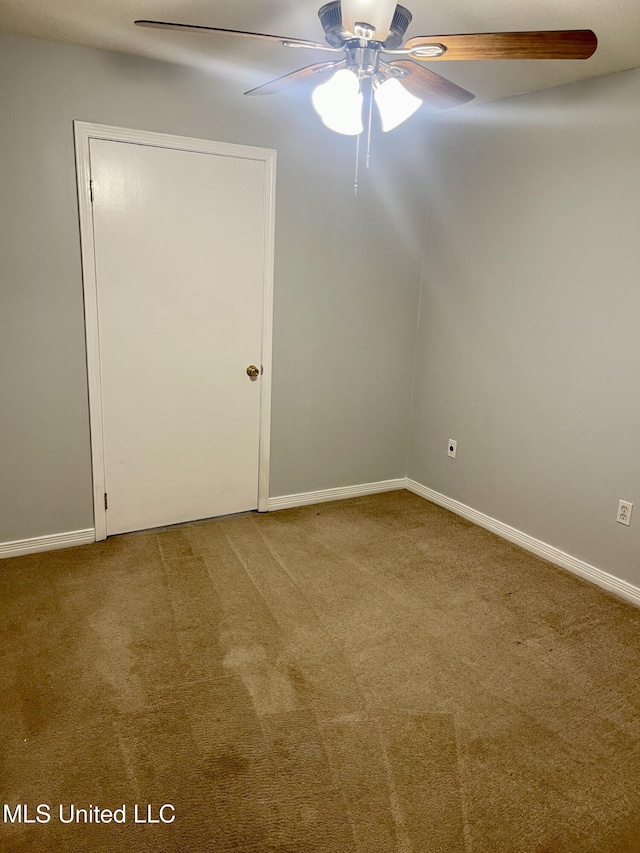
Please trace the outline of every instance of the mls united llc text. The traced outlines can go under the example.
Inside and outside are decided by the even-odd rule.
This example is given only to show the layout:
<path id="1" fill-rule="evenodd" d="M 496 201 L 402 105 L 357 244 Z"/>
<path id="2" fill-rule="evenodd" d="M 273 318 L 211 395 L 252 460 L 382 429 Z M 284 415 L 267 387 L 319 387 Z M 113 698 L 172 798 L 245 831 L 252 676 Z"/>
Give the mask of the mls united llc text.
<path id="1" fill-rule="evenodd" d="M 141 805 L 135 804 L 128 808 L 125 803 L 115 809 L 104 808 L 92 804 L 81 808 L 73 804 L 61 804 L 54 806 L 44 803 L 33 806 L 23 804 L 11 805 L 3 803 L 2 822 L 6 824 L 46 824 L 53 820 L 65 824 L 107 824 L 111 823 L 122 824 L 128 823 L 145 824 L 171 824 L 176 818 L 174 805 L 167 803 L 157 806 L 150 804 Z"/>

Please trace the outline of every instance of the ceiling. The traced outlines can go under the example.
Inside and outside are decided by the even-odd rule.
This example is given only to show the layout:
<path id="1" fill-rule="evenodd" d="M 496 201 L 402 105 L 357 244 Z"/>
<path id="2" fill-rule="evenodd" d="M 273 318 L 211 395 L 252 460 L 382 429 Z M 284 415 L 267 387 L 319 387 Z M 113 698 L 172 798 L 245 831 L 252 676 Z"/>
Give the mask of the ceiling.
<path id="1" fill-rule="evenodd" d="M 240 92 L 307 64 L 321 61 L 325 55 L 318 52 L 288 49 L 277 44 L 222 36 L 171 32 L 134 27 L 134 19 L 155 19 L 253 31 L 323 41 L 323 33 L 317 15 L 320 0 L 52 0 L 0 0 L 0 31 L 107 49 L 203 68 L 236 84 Z M 640 67 L 640 3 L 633 0 L 431 0 L 403 0 L 414 16 L 406 37 L 454 33 L 557 29 L 593 29 L 600 42 L 594 57 L 585 61 L 545 61 L 443 62 L 426 65 L 476 94 L 479 101 L 491 101 L 587 78 Z"/>

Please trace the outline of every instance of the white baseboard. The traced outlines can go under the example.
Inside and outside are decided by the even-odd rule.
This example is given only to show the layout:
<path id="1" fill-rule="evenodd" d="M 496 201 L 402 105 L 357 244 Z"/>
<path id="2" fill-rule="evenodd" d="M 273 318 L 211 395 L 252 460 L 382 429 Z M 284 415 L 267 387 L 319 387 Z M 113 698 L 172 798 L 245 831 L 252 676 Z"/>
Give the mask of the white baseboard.
<path id="1" fill-rule="evenodd" d="M 87 529 L 8 542 L 0 543 L 0 558 L 6 558 L 87 544 L 95 542 L 95 533 L 94 528 Z"/>
<path id="2" fill-rule="evenodd" d="M 316 491 L 269 498 L 268 507 L 270 511 L 344 499 L 390 491 L 406 489 L 406 477 L 396 479 L 352 486 L 326 489 Z"/>
<path id="3" fill-rule="evenodd" d="M 632 584 L 481 512 L 408 478 L 397 479 L 269 498 L 267 507 L 270 511 L 350 498 L 391 491 L 406 489 L 428 500 L 453 512 L 511 542 L 609 591 L 640 607 L 640 589 Z M 0 558 L 5 558 L 76 546 L 95 542 L 95 529 L 81 530 L 9 542 L 0 543 Z"/>
<path id="4" fill-rule="evenodd" d="M 640 588 L 610 574 L 498 520 L 444 495 L 417 482 L 407 478 L 406 483 L 407 489 L 424 498 L 451 511 L 513 543 L 619 596 L 640 607 Z"/>

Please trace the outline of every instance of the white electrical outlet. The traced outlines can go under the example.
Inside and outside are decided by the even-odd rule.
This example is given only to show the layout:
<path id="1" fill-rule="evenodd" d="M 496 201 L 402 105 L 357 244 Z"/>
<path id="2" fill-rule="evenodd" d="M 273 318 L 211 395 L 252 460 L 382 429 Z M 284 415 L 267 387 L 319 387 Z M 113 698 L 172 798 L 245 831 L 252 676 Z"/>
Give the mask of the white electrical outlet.
<path id="1" fill-rule="evenodd" d="M 449 438 L 447 453 L 448 456 L 454 458 L 456 457 L 457 447 L 457 441 Z"/>
<path id="2" fill-rule="evenodd" d="M 626 501 L 620 500 L 619 503 L 617 517 L 617 521 L 622 524 L 629 526 L 631 522 L 631 518 L 633 506 L 633 503 Z"/>

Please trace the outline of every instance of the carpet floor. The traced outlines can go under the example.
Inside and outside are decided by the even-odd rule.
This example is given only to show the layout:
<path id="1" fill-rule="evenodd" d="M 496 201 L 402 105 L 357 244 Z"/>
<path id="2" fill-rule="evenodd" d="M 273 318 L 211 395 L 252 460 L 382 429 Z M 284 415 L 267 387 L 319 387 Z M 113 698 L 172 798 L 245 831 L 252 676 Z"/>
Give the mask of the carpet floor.
<path id="1" fill-rule="evenodd" d="M 1 691 L 0 850 L 135 853 L 549 853 L 638 853 L 640 849 L 640 610 L 406 491 L 264 514 L 251 514 L 116 537 L 95 545 L 5 560 L 0 566 Z"/>

